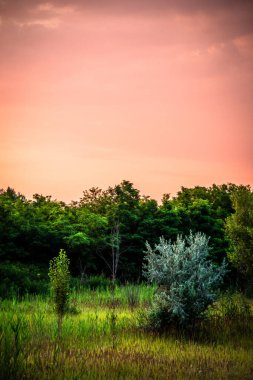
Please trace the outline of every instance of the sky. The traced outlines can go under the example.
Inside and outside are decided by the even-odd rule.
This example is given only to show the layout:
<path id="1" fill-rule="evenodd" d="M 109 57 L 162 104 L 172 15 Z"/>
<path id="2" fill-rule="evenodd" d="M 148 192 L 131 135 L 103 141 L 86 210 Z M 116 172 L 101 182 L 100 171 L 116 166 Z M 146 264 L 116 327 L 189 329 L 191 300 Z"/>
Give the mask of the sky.
<path id="1" fill-rule="evenodd" d="M 37 192 L 67 202 L 80 199 L 83 190 L 93 187 L 106 188 L 119 183 L 124 179 L 128 180 L 144 194 L 160 200 L 164 193 L 176 194 L 181 187 L 206 186 L 225 183 L 253 184 L 253 2 L 249 0 L 151 0 L 53 0 L 48 2 L 37 0 L 0 0 L 0 188 L 12 187 L 28 197 Z"/>

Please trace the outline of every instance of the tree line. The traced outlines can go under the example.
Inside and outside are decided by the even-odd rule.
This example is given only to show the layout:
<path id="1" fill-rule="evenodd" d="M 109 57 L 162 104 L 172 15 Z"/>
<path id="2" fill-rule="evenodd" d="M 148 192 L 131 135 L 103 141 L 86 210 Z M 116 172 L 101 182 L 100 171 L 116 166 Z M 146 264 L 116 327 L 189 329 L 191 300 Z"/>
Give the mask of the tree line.
<path id="1" fill-rule="evenodd" d="M 141 195 L 131 182 L 124 180 L 119 184 L 104 190 L 95 187 L 84 191 L 79 201 L 73 201 L 69 204 L 55 200 L 50 196 L 35 194 L 32 200 L 10 188 L 0 191 L 0 272 L 2 279 L 10 265 L 18 265 L 22 268 L 34 267 L 47 268 L 50 260 L 63 248 L 67 253 L 71 263 L 71 271 L 73 275 L 82 278 L 99 273 L 123 281 L 142 281 L 142 269 L 146 240 L 152 245 L 156 244 L 161 236 L 168 240 L 175 241 L 178 235 L 186 236 L 190 233 L 202 232 L 210 237 L 210 257 L 214 264 L 219 265 L 226 259 L 229 264 L 229 272 L 227 282 L 233 284 L 238 283 L 241 287 L 253 274 L 253 194 L 250 186 L 230 184 L 216 185 L 209 187 L 197 186 L 193 188 L 182 187 L 175 197 L 165 194 L 160 203 L 148 196 Z"/>

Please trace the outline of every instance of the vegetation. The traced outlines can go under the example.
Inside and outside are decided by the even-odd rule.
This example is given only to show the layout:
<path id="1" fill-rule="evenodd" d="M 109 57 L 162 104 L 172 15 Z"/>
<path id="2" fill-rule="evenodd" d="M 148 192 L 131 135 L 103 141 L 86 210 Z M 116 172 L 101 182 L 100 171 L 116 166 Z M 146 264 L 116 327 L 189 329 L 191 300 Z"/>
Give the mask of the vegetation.
<path id="1" fill-rule="evenodd" d="M 0 298 L 11 298 L 17 296 L 22 296 L 27 293 L 38 294 L 44 294 L 48 293 L 48 281 L 47 270 L 42 266 L 35 265 L 31 264 L 27 264 L 16 262 L 2 262 L 0 265 Z"/>
<path id="2" fill-rule="evenodd" d="M 235 213 L 229 216 L 226 221 L 226 230 L 230 245 L 229 258 L 233 264 L 243 276 L 246 281 L 246 285 L 250 285 L 253 287 L 252 277 L 253 275 L 253 193 L 248 186 L 234 193 L 231 196 L 233 206 Z"/>
<path id="3" fill-rule="evenodd" d="M 68 307 L 68 303 L 70 283 L 70 279 L 69 264 L 70 262 L 64 250 L 60 250 L 59 255 L 50 261 L 49 274 L 50 281 L 51 285 L 51 289 L 53 296 L 55 306 L 55 310 L 58 318 L 58 334 L 60 337 L 61 333 L 62 321 L 63 317 L 66 312 Z"/>
<path id="4" fill-rule="evenodd" d="M 128 180 L 105 190 L 95 188 L 84 191 L 82 199 L 69 205 L 35 193 L 31 201 L 10 188 L 0 191 L 0 379 L 125 379 L 171 378 L 180 379 L 253 379 L 253 346 L 251 337 L 253 332 L 252 306 L 250 286 L 252 275 L 252 236 L 253 216 L 252 191 L 249 186 L 224 185 L 208 187 L 182 188 L 174 199 L 165 193 L 161 203 L 140 194 Z M 146 275 L 151 285 L 142 283 Z M 143 261 L 146 255 L 146 266 L 143 273 Z M 216 292 L 224 279 L 221 292 Z M 48 261 L 50 282 L 48 284 Z"/>
<path id="5" fill-rule="evenodd" d="M 147 250 L 146 255 L 145 275 L 150 282 L 154 282 L 160 286 L 155 297 L 154 306 L 150 316 L 150 320 L 152 327 L 166 327 L 170 324 L 186 326 L 190 326 L 201 319 L 208 306 L 217 298 L 217 289 L 221 285 L 226 269 L 225 262 L 220 266 L 214 265 L 208 258 L 209 252 L 208 239 L 205 234 L 201 233 L 191 234 L 186 237 L 178 236 L 176 243 L 167 242 L 164 238 L 160 238 L 160 241 L 153 250 L 150 245 L 146 243 Z"/>
<path id="6" fill-rule="evenodd" d="M 50 297 L 26 296 L 21 300 L 2 300 L 0 312 L 0 375 L 1 379 L 98 379 L 148 379 L 152 378 L 161 379 L 165 378 L 182 379 L 251 379 L 253 371 L 253 345 L 252 341 L 253 325 L 252 317 L 245 313 L 244 302 L 239 295 L 233 297 L 228 294 L 214 304 L 208 311 L 208 318 L 200 326 L 189 333 L 172 330 L 162 334 L 145 329 L 143 311 L 148 308 L 152 300 L 156 288 L 144 285 L 135 285 L 139 292 L 140 299 L 138 306 L 128 309 L 126 287 L 116 287 L 115 291 L 118 302 L 116 309 L 116 320 L 112 330 L 111 311 L 110 307 L 111 295 L 110 291 L 104 290 L 91 291 L 85 288 L 81 291 L 73 291 L 70 300 L 70 304 L 75 304 L 80 313 L 67 313 L 63 321 L 62 330 L 62 340 L 58 339 L 57 326 Z"/>
<path id="7" fill-rule="evenodd" d="M 116 278 L 122 282 L 137 282 L 143 280 L 142 267 L 146 241 L 153 245 L 158 243 L 160 235 L 167 240 L 175 241 L 178 235 L 186 236 L 191 232 L 202 232 L 210 237 L 210 257 L 213 262 L 220 265 L 227 256 L 229 244 L 233 239 L 230 233 L 225 233 L 226 220 L 232 216 L 234 212 L 236 193 L 240 199 L 242 192 L 253 193 L 248 186 L 237 186 L 232 184 L 207 187 L 182 188 L 175 198 L 171 198 L 168 194 L 164 195 L 161 204 L 147 196 L 141 196 L 139 191 L 128 181 L 122 181 L 119 185 L 103 190 L 96 188 L 85 190 L 81 199 L 68 205 L 62 202 L 54 200 L 49 196 L 35 194 L 31 200 L 9 188 L 0 191 L 0 262 L 9 265 L 25 268 L 33 266 L 32 272 L 41 273 L 43 280 L 48 267 L 48 262 L 63 248 L 68 254 L 71 264 L 70 270 L 74 277 L 79 277 L 82 282 L 87 277 L 95 275 L 102 275 L 106 277 Z M 240 268 L 231 264 L 225 280 L 227 285 L 232 285 L 240 280 Z M 15 282 L 11 274 L 5 277 L 4 282 L 9 284 L 15 291 Z M 21 292 L 29 291 L 38 292 L 38 288 L 23 284 Z M 229 258 L 234 262 L 235 252 L 231 245 Z M 241 258 L 243 249 L 239 248 Z M 248 255 L 252 257 L 251 249 Z M 1 280 L 0 290 L 3 285 Z M 6 293 L 3 289 L 2 296 Z M 230 227 L 226 231 L 232 231 Z"/>

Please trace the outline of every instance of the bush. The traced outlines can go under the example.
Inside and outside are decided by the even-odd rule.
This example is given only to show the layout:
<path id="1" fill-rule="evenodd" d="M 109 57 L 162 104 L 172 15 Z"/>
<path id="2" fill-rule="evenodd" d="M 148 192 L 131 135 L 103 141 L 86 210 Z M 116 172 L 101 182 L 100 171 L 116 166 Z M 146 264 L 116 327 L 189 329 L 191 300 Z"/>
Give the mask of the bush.
<path id="1" fill-rule="evenodd" d="M 27 293 L 44 294 L 48 292 L 48 285 L 46 279 L 47 275 L 45 269 L 34 265 L 29 264 L 15 263 L 5 262 L 0 264 L 0 298 L 6 298 L 18 296 L 22 296 Z"/>
<path id="2" fill-rule="evenodd" d="M 53 293 L 55 308 L 56 313 L 58 317 L 58 330 L 59 336 L 61 333 L 62 318 L 68 309 L 68 305 L 70 285 L 70 276 L 69 267 L 70 261 L 67 256 L 65 251 L 61 249 L 59 255 L 50 261 L 49 274 L 50 281 L 51 285 L 51 289 Z"/>
<path id="3" fill-rule="evenodd" d="M 208 311 L 208 314 L 211 316 L 219 317 L 226 320 L 234 320 L 241 321 L 252 317 L 251 307 L 249 302 L 246 297 L 239 293 L 228 293 L 223 294 L 219 300 L 212 305 Z"/>
<path id="4" fill-rule="evenodd" d="M 146 245 L 147 250 L 145 258 L 147 262 L 144 266 L 144 274 L 150 282 L 155 282 L 158 286 L 150 316 L 150 322 L 153 327 L 160 328 L 173 324 L 177 325 L 188 326 L 203 318 L 203 314 L 209 305 L 213 303 L 217 296 L 217 290 L 221 283 L 226 272 L 226 266 L 224 262 L 220 267 L 215 266 L 208 258 L 209 252 L 208 241 L 210 240 L 202 233 L 191 234 L 185 239 L 179 236 L 174 244 L 161 237 L 159 242 L 153 250 L 147 242 Z"/>

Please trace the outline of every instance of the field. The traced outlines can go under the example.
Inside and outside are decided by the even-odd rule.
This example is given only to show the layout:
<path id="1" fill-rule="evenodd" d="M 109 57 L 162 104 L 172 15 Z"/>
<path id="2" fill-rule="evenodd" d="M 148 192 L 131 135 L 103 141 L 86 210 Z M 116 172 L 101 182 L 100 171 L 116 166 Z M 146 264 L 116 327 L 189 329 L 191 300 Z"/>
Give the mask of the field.
<path id="1" fill-rule="evenodd" d="M 63 321 L 61 338 L 57 332 L 57 321 L 50 296 L 25 296 L 22 300 L 14 299 L 0 301 L 0 379 L 7 379 L 141 379 L 253 379 L 253 324 L 252 319 L 235 310 L 235 303 L 228 314 L 222 316 L 221 309 L 211 312 L 208 320 L 188 333 L 171 331 L 158 334 L 144 328 L 145 312 L 150 306 L 154 288 L 145 285 L 135 286 L 117 287 L 113 299 L 110 290 L 89 290 L 75 291 L 71 293 L 71 306 Z"/>

